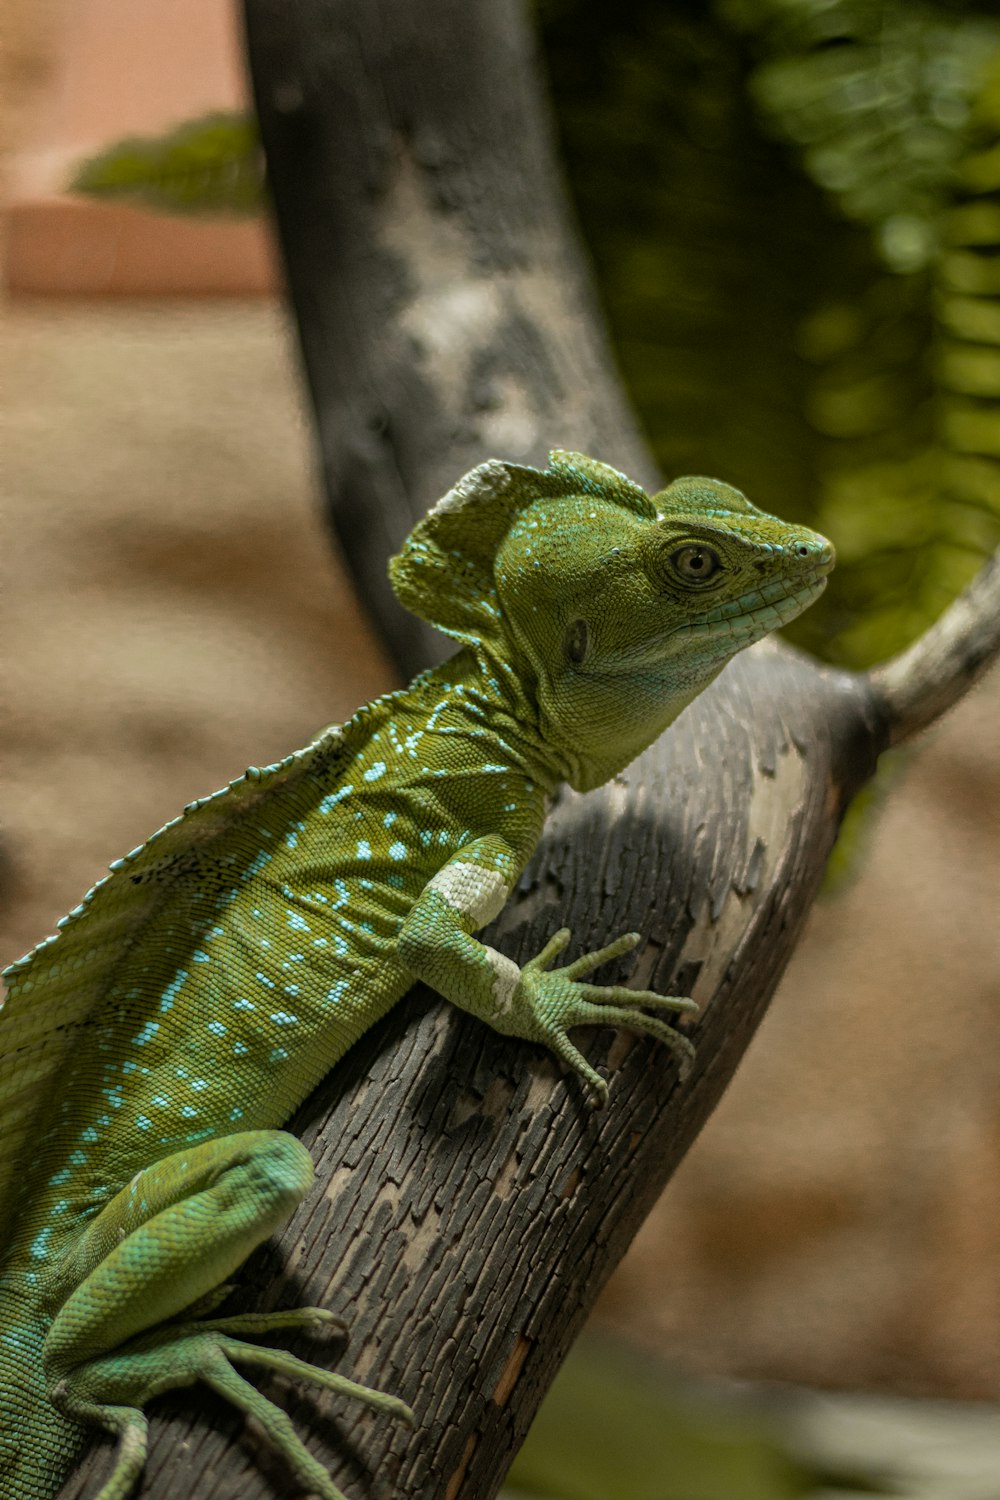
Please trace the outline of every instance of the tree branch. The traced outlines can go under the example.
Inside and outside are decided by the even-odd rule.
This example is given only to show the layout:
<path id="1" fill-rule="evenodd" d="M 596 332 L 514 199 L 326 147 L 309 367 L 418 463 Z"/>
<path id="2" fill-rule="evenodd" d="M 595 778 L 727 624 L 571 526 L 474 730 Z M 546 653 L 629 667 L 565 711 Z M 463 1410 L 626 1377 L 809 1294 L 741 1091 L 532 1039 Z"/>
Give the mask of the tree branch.
<path id="1" fill-rule="evenodd" d="M 870 680 L 888 722 L 890 746 L 900 744 L 922 731 L 962 697 L 1000 655 L 1000 549 L 935 624 L 903 652 L 870 672 Z"/>

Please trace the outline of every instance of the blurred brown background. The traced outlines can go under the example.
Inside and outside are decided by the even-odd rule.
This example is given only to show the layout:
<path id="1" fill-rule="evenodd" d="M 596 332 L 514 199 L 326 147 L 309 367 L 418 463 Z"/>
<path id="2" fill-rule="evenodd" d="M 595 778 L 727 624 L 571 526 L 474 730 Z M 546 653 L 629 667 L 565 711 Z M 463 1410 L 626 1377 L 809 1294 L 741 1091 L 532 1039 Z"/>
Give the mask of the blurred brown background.
<path id="1" fill-rule="evenodd" d="M 264 227 L 254 222 L 186 221 L 67 200 L 59 191 L 77 158 L 131 131 L 154 132 L 204 110 L 238 104 L 242 89 L 233 16 L 223 0 L 146 0 L 140 15 L 130 0 L 88 0 L 37 7 L 20 0 L 10 11 L 5 233 L 7 292 L 0 360 L 5 538 L 2 955 L 8 961 L 43 936 L 113 859 L 195 798 L 254 764 L 277 758 L 394 681 L 321 526 L 292 333 L 276 294 Z M 695 1370 L 835 1385 L 994 1398 L 1000 1396 L 1000 684 L 996 673 L 899 769 L 868 831 L 863 867 L 843 892 L 821 904 L 743 1070 L 603 1298 L 600 1319 Z"/>

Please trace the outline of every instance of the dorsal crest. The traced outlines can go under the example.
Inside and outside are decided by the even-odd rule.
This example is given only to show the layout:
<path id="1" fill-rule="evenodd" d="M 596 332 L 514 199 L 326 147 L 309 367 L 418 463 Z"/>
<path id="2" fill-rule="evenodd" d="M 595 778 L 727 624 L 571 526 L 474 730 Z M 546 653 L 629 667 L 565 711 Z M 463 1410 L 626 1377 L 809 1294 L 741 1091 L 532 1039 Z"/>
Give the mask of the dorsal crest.
<path id="1" fill-rule="evenodd" d="M 468 472 L 415 527 L 388 567 L 395 594 L 409 611 L 453 637 L 474 644 L 495 635 L 500 611 L 494 580 L 494 562 L 501 543 L 518 515 L 533 502 L 547 497 L 597 496 L 644 518 L 656 520 L 656 507 L 644 490 L 614 468 L 574 452 L 552 450 L 545 471 L 493 459 Z"/>

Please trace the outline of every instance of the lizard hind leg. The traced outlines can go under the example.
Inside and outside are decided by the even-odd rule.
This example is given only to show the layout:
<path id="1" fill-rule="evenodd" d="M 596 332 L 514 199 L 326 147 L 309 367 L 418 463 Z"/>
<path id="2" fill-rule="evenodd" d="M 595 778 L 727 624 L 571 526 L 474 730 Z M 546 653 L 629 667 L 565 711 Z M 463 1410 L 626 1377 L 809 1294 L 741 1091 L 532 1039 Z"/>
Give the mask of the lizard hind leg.
<path id="1" fill-rule="evenodd" d="M 248 1345 L 222 1331 L 228 1325 L 250 1332 L 272 1331 L 276 1326 L 299 1327 L 324 1321 L 321 1309 L 298 1309 L 291 1313 L 217 1320 L 214 1324 L 182 1324 L 136 1340 L 116 1354 L 88 1362 L 66 1382 L 57 1399 L 66 1414 L 101 1426 L 119 1439 L 112 1473 L 95 1500 L 127 1500 L 142 1470 L 147 1448 L 147 1420 L 143 1409 L 149 1400 L 164 1391 L 202 1381 L 256 1422 L 304 1491 L 328 1500 L 347 1500 L 323 1466 L 309 1454 L 287 1415 L 236 1371 L 234 1362 L 255 1365 L 353 1396 L 396 1415 L 411 1416 L 402 1402 L 311 1365 L 284 1351 Z"/>
<path id="2" fill-rule="evenodd" d="M 233 1363 L 257 1365 L 355 1397 L 396 1416 L 412 1417 L 403 1403 L 280 1351 L 246 1342 L 244 1338 L 280 1329 L 342 1325 L 326 1310 L 314 1308 L 213 1319 L 203 1316 L 217 1306 L 218 1290 L 247 1255 L 285 1219 L 313 1181 L 312 1159 L 298 1141 L 281 1131 L 259 1131 L 226 1137 L 181 1151 L 142 1171 L 92 1220 L 62 1272 L 68 1292 L 44 1341 L 43 1359 L 51 1401 L 67 1416 L 102 1426 L 119 1439 L 114 1470 L 98 1500 L 125 1500 L 142 1468 L 146 1443 L 145 1403 L 162 1392 L 204 1381 L 256 1419 L 304 1486 L 327 1500 L 343 1500 L 325 1470 L 310 1456 L 283 1412 L 237 1374 Z"/>

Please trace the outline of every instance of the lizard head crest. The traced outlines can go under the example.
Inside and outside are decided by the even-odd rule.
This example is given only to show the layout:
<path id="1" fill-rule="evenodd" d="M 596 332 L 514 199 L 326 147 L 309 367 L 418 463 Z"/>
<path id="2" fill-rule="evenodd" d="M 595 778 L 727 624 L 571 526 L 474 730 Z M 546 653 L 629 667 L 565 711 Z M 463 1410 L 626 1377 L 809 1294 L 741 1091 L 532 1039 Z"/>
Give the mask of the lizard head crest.
<path id="1" fill-rule="evenodd" d="M 734 653 L 794 618 L 821 593 L 835 554 L 824 537 L 761 512 L 734 488 L 715 479 L 680 478 L 653 497 L 613 469 L 579 455 L 556 451 L 544 472 L 492 460 L 467 475 L 414 530 L 390 571 L 401 602 L 448 633 L 513 660 L 533 702 L 541 737 L 555 753 L 570 783 L 582 790 L 600 784 L 638 755 L 716 675 Z"/>
<path id="2" fill-rule="evenodd" d="M 656 513 L 651 499 L 640 487 L 609 466 L 576 453 L 553 450 L 546 471 L 493 459 L 471 470 L 418 522 L 388 567 L 392 586 L 401 603 L 415 615 L 463 642 L 478 645 L 497 637 L 500 611 L 494 570 L 500 546 L 521 513 L 540 500 L 598 495 L 620 508 L 652 519 Z"/>

